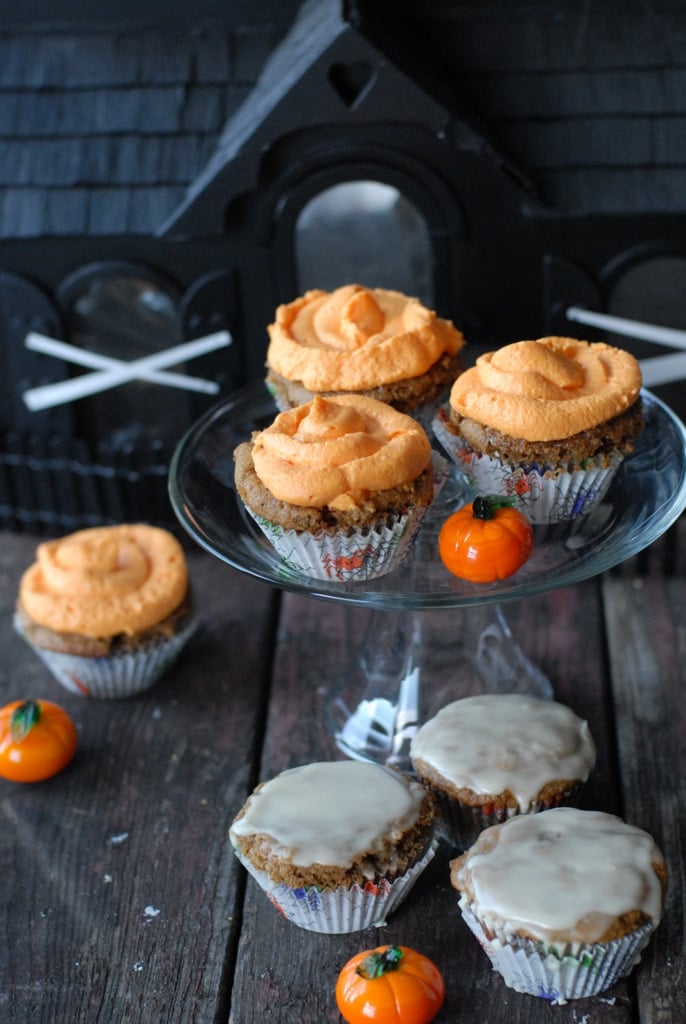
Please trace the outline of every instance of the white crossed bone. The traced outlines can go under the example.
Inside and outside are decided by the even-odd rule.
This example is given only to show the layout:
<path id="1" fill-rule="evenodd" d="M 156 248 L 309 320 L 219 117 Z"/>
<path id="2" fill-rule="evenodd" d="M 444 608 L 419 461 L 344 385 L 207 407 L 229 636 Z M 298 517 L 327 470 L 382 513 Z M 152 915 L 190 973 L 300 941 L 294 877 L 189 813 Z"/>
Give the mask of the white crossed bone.
<path id="1" fill-rule="evenodd" d="M 686 351 L 686 331 L 668 328 L 633 320 L 600 313 L 573 306 L 566 310 L 567 319 L 614 332 L 628 337 L 632 337 Z M 646 388 L 683 379 L 686 375 L 686 352 L 679 354 L 668 354 L 640 360 L 643 382 Z"/>
<path id="2" fill-rule="evenodd" d="M 128 362 L 88 351 L 35 332 L 27 334 L 24 345 L 31 350 L 65 359 L 78 365 L 94 368 L 95 372 L 71 379 L 29 389 L 23 393 L 24 402 L 31 411 L 38 411 L 108 390 L 136 379 L 215 395 L 220 388 L 216 382 L 172 372 L 163 372 L 165 368 L 230 345 L 232 341 L 229 331 L 220 331 L 170 348 L 155 354 Z"/>

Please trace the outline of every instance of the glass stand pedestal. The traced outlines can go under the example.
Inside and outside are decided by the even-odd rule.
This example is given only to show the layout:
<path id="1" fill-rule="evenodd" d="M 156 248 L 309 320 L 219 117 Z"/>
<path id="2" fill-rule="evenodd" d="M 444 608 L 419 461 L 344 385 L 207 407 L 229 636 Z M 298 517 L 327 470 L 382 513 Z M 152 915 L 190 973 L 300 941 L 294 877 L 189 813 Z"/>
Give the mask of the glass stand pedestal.
<path id="1" fill-rule="evenodd" d="M 442 522 L 464 499 L 464 479 L 456 468 L 428 514 L 407 560 L 391 573 L 371 581 L 314 580 L 286 567 L 242 506 L 233 483 L 233 451 L 238 444 L 273 421 L 277 410 L 263 382 L 255 383 L 214 407 L 189 430 L 176 449 L 169 473 L 170 500 L 181 525 L 199 545 L 234 568 L 285 590 L 368 609 L 369 620 L 353 664 L 346 668 L 343 684 L 328 712 L 339 749 L 351 757 L 403 763 L 414 729 L 442 705 L 467 694 L 477 675 L 481 690 L 552 696 L 552 687 L 542 672 L 526 658 L 509 629 L 501 605 L 585 580 L 617 565 L 644 549 L 668 529 L 686 507 L 686 428 L 668 407 L 647 391 L 642 391 L 644 426 L 631 456 L 624 460 L 605 498 L 589 514 L 567 523 L 534 528 L 535 542 L 531 558 L 512 578 L 482 587 L 459 580 L 446 571 L 437 554 L 437 534 Z M 451 608 L 452 614 L 431 617 L 441 624 L 430 633 L 428 613 Z"/>
<path id="2" fill-rule="evenodd" d="M 477 606 L 463 608 L 444 618 L 444 628 L 428 630 L 426 613 L 414 610 L 397 612 L 372 610 L 359 650 L 343 676 L 341 688 L 329 707 L 329 725 L 339 749 L 349 757 L 407 767 L 410 743 L 419 725 L 446 703 L 466 694 L 477 679 L 481 691 L 491 693 L 519 693 L 552 700 L 553 688 L 547 676 L 527 658 L 514 638 L 501 607 L 497 604 L 487 609 L 487 615 Z"/>

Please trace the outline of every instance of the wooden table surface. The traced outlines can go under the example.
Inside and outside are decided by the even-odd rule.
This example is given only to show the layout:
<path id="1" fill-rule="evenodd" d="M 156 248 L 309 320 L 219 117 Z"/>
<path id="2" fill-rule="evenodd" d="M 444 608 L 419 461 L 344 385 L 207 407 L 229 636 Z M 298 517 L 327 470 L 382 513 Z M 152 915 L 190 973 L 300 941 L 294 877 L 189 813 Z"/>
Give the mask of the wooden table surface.
<path id="1" fill-rule="evenodd" d="M 12 612 L 19 576 L 33 558 L 35 537 L 0 534 L 0 703 L 31 696 L 56 700 L 73 713 L 81 745 L 69 769 L 45 783 L 23 786 L 0 780 L 0 873 L 3 907 L 0 928 L 0 1017 L 7 1024 L 227 1024 L 321 1024 L 340 1021 L 332 994 L 337 971 L 355 951 L 390 941 L 411 945 L 435 959 L 445 976 L 448 995 L 436 1023 L 676 1024 L 685 1021 L 684 935 L 686 826 L 685 795 L 686 523 L 683 519 L 645 553 L 602 577 L 504 608 L 521 648 L 552 680 L 556 697 L 588 719 L 598 747 L 598 765 L 584 792 L 583 806 L 616 812 L 652 833 L 665 852 L 672 873 L 665 916 L 634 974 L 597 998 L 558 1006 L 507 989 L 461 920 L 447 876 L 451 851 L 443 847 L 388 926 L 346 936 L 322 936 L 296 928 L 278 914 L 233 857 L 227 835 L 230 822 L 256 783 L 292 765 L 338 756 L 324 714 L 364 630 L 368 611 L 282 592 L 234 571 L 197 549 L 189 549 L 191 573 L 202 608 L 202 627 L 172 671 L 146 694 L 123 701 L 97 701 L 71 696 L 58 685 L 12 629 Z M 456 610 L 423 613 L 426 636 L 468 643 L 479 624 Z M 463 687 L 478 693 L 480 681 L 456 676 L 454 699 Z"/>

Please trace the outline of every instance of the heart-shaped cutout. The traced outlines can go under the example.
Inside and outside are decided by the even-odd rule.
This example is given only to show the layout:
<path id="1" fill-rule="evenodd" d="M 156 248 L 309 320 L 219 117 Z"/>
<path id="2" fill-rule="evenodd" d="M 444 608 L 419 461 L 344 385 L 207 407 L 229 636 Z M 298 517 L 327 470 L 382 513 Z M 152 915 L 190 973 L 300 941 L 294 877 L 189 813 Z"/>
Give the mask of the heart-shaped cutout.
<path id="1" fill-rule="evenodd" d="M 329 70 L 329 80 L 339 96 L 349 108 L 353 108 L 373 84 L 375 77 L 374 68 L 364 60 L 350 63 L 337 63 L 332 65 Z"/>

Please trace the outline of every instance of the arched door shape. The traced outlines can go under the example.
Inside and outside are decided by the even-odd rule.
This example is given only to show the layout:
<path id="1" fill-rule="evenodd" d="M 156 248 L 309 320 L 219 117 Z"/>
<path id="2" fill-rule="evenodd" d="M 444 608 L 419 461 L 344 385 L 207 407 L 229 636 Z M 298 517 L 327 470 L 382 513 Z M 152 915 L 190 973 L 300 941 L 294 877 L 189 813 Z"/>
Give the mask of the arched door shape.
<path id="1" fill-rule="evenodd" d="M 273 209 L 274 269 L 280 301 L 290 301 L 306 287 L 315 286 L 316 260 L 320 260 L 321 284 L 325 288 L 352 282 L 373 286 L 396 287 L 429 302 L 439 313 L 459 321 L 461 317 L 459 249 L 467 234 L 465 216 L 452 190 L 430 166 L 416 164 L 405 156 L 394 166 L 387 153 L 384 160 L 337 161 L 302 172 L 297 179 L 283 182 L 281 196 Z"/>

